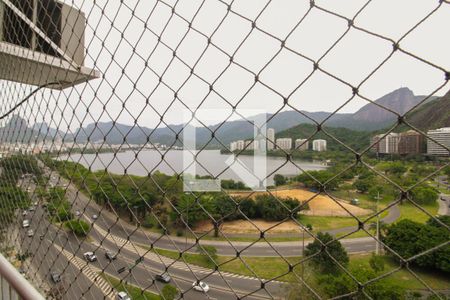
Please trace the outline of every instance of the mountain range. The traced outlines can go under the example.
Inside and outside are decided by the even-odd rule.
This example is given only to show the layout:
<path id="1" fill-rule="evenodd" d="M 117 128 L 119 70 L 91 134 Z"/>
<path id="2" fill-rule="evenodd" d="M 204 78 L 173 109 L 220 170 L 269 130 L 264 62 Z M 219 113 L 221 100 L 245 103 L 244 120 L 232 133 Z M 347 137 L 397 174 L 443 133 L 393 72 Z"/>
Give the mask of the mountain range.
<path id="1" fill-rule="evenodd" d="M 325 127 L 340 127 L 352 130 L 363 131 L 372 131 L 384 129 L 398 120 L 396 115 L 380 107 L 383 106 L 400 114 L 404 114 L 423 100 L 426 96 L 416 96 L 409 88 L 400 88 L 374 101 L 375 105 L 370 102 L 354 113 L 337 113 L 332 116 L 330 112 L 283 111 L 275 115 L 270 114 L 254 116 L 254 119 L 265 117 L 268 121 L 267 128 L 274 128 L 277 133 L 302 124 L 313 124 L 312 119 L 319 123 L 328 118 L 325 123 Z M 73 135 L 66 134 L 65 140 L 74 140 L 84 144 L 88 139 L 92 142 L 97 142 L 105 140 L 109 144 L 119 144 L 124 143 L 124 136 L 126 136 L 125 142 L 131 144 L 143 144 L 149 142 L 170 145 L 181 145 L 182 131 L 185 126 L 181 124 L 152 129 L 147 127 L 134 126 L 113 122 L 99 122 L 89 124 L 75 131 Z M 220 148 L 221 144 L 227 145 L 234 140 L 251 138 L 253 134 L 253 126 L 248 120 L 237 120 L 195 129 L 197 145 L 205 145 L 209 148 Z M 434 97 L 429 99 L 407 115 L 407 120 L 414 120 L 421 126 L 429 124 L 426 129 L 447 125 L 449 121 L 449 109 L 450 97 L 449 93 L 441 98 Z M 64 134 L 43 123 L 39 123 L 25 130 L 27 135 L 35 135 L 37 131 L 42 136 L 52 137 Z M 440 120 L 434 127 L 433 120 Z M 0 130 L 7 130 L 8 125 Z"/>

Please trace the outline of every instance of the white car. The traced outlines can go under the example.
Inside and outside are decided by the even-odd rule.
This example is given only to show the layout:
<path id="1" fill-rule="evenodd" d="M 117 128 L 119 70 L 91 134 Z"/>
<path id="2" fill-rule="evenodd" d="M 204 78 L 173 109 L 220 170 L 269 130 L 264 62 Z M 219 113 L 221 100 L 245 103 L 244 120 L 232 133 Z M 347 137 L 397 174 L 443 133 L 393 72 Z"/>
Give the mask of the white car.
<path id="1" fill-rule="evenodd" d="M 23 220 L 22 225 L 23 228 L 27 228 L 30 227 L 30 220 Z"/>
<path id="2" fill-rule="evenodd" d="M 27 232 L 27 236 L 30 237 L 34 236 L 34 232 L 33 229 L 29 229 Z"/>
<path id="3" fill-rule="evenodd" d="M 87 252 L 83 254 L 84 258 L 89 262 L 93 262 L 97 260 L 97 259 L 96 255 L 92 252 Z"/>
<path id="4" fill-rule="evenodd" d="M 81 212 L 78 210 L 75 211 L 75 216 L 77 216 L 77 217 L 81 215 Z"/>
<path id="5" fill-rule="evenodd" d="M 194 290 L 202 292 L 206 292 L 205 293 L 209 291 L 209 287 L 206 283 L 201 281 L 200 282 L 195 281 L 192 285 Z"/>
<path id="6" fill-rule="evenodd" d="M 131 299 L 128 295 L 128 294 L 122 291 L 123 292 L 119 292 L 116 297 L 117 300 L 131 300 Z"/>
<path id="7" fill-rule="evenodd" d="M 28 212 L 27 210 L 24 210 L 22 214 L 22 216 L 27 216 Z"/>
<path id="8" fill-rule="evenodd" d="M 98 215 L 95 214 L 91 217 L 95 220 L 98 219 Z"/>

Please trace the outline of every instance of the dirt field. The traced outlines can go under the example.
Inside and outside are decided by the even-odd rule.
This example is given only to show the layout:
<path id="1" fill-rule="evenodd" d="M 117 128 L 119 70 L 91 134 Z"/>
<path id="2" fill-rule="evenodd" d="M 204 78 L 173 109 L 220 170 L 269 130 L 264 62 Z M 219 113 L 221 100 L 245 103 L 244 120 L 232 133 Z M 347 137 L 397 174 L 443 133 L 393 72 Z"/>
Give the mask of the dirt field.
<path id="1" fill-rule="evenodd" d="M 367 215 L 372 211 L 365 209 L 361 208 L 347 203 L 339 200 L 339 204 L 329 197 L 325 195 L 319 195 L 308 202 L 309 207 L 309 211 L 302 211 L 302 214 L 308 215 L 321 216 L 334 216 L 349 217 L 351 216 L 345 209 L 357 216 Z M 279 197 L 289 197 L 294 198 L 302 202 L 307 201 L 316 194 L 307 190 L 299 189 L 286 189 L 284 190 L 272 190 L 271 192 L 274 196 Z M 240 196 L 244 197 L 250 193 L 248 192 L 239 192 L 231 194 L 233 196 Z M 251 196 L 253 197 L 259 194 L 263 194 L 267 192 L 256 192 Z M 340 203 L 342 207 L 339 205 Z"/>
<path id="2" fill-rule="evenodd" d="M 260 220 L 252 220 L 252 223 L 246 220 L 236 220 L 234 221 L 225 222 L 222 226 L 221 229 L 222 232 L 227 233 L 241 234 L 252 233 L 254 234 L 272 227 L 278 224 L 280 222 L 271 222 Z M 269 230 L 268 233 L 286 233 L 301 232 L 301 228 L 293 221 L 287 221 Z M 212 225 L 210 221 L 206 221 L 200 223 L 196 226 L 195 231 L 200 232 L 204 232 L 212 230 Z"/>

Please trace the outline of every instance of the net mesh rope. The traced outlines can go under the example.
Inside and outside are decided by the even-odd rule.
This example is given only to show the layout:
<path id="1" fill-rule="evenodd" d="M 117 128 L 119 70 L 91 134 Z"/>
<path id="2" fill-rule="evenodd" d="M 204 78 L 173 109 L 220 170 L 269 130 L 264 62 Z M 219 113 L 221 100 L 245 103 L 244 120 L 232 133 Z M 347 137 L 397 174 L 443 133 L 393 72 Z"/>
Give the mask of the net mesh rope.
<path id="1" fill-rule="evenodd" d="M 47 73 L 23 60 L 7 68 L 24 70 L 23 79 L 48 76 L 39 87 L 2 80 L 0 84 L 1 166 L 1 205 L 2 253 L 15 257 L 28 279 L 49 297 L 77 299 L 115 298 L 119 290 L 151 300 L 150 293 L 163 294 L 164 285 L 155 280 L 156 274 L 169 273 L 178 292 L 175 298 L 258 299 L 290 298 L 295 299 L 350 298 L 385 299 L 373 294 L 373 285 L 403 271 L 418 282 L 417 290 L 442 300 L 444 296 L 414 266 L 416 261 L 440 251 L 448 251 L 449 239 L 404 258 L 377 236 L 371 225 L 378 218 L 395 212 L 403 205 L 409 205 L 417 214 L 433 220 L 445 230 L 450 231 L 445 223 L 412 197 L 414 189 L 440 176 L 450 163 L 445 159 L 413 183 L 404 184 L 373 165 L 369 156 L 375 143 L 357 149 L 338 138 L 328 124 L 336 114 L 358 99 L 391 113 L 398 120 L 382 133 L 385 137 L 401 128 L 411 128 L 449 152 L 449 147 L 429 135 L 407 119 L 415 109 L 448 89 L 450 74 L 445 68 L 403 47 L 402 42 L 447 6 L 449 1 L 439 1 L 398 38 L 394 39 L 358 25 L 358 20 L 377 0 L 363 2 L 351 17 L 313 1 L 306 1 L 308 7 L 302 12 L 290 11 L 285 34 L 277 34 L 268 29 L 264 16 L 270 13 L 280 1 L 261 1 L 254 4 L 253 14 L 244 14 L 240 8 L 243 1 L 151 1 L 142 8 L 144 1 L 64 1 L 69 5 L 84 12 L 86 20 L 85 37 L 79 36 L 73 29 L 68 40 L 78 42 L 84 39 L 86 64 L 99 71 L 102 77 L 59 91 L 48 88 L 55 83 Z M 250 144 L 235 152 L 235 162 L 218 171 L 209 170 L 198 157 L 212 147 L 230 150 L 229 141 L 220 140 L 221 127 L 237 116 L 249 124 L 254 122 L 239 110 L 247 105 L 247 96 L 261 88 L 278 106 L 263 125 L 268 127 L 282 111 L 291 110 L 314 127 L 306 139 L 291 150 L 277 150 L 282 161 L 259 181 L 270 180 L 286 165 L 292 166 L 300 173 L 304 172 L 317 188 L 295 206 L 289 206 L 274 188 L 266 191 L 285 214 L 267 228 L 247 214 L 242 202 L 256 198 L 260 192 L 248 192 L 240 196 L 221 187 L 220 198 L 232 208 L 221 210 L 208 204 L 208 193 L 182 191 L 185 169 L 174 166 L 169 154 L 183 146 L 182 132 L 188 125 L 199 124 L 208 135 L 193 157 L 206 174 L 215 179 L 240 163 L 238 159 L 248 154 Z M 441 74 L 441 82 L 406 113 L 400 113 L 363 94 L 362 88 L 399 53 L 413 61 Z M 370 71 L 355 84 L 335 71 L 327 69 L 323 63 L 352 31 L 392 46 L 381 61 L 369 61 Z M 355 169 L 367 171 L 396 191 L 395 197 L 382 208 L 378 206 L 362 216 L 337 197 L 331 184 Z M 351 91 L 350 97 L 339 99 L 339 105 L 324 118 L 317 120 L 299 107 L 294 98 L 318 73 Z M 385 255 L 393 257 L 396 266 L 364 280 L 330 251 L 337 240 L 344 244 L 358 235 L 365 253 L 373 251 L 377 242 Z M 297 49 L 290 41 L 308 19 L 318 14 L 347 23 L 347 28 L 328 45 L 322 55 L 313 58 Z M 295 159 L 295 153 L 319 136 L 337 145 L 348 156 L 344 166 L 324 180 L 317 178 Z M 297 214 L 325 196 L 353 223 L 334 234 L 331 241 L 317 239 L 318 231 L 311 227 Z M 307 266 L 319 255 L 327 255 L 340 273 L 355 283 L 352 290 L 328 295 L 312 276 Z M 279 59 L 286 55 L 299 60 L 306 66 L 292 88 L 287 90 L 267 79 Z M 23 43 L 22 47 L 31 47 L 22 37 L 32 33 L 24 22 L 16 22 L 12 13 L 4 13 L 4 18 L 12 24 L 3 37 Z M 279 48 L 261 55 L 258 68 L 251 67 L 238 56 L 256 35 L 261 39 L 261 49 L 250 49 L 255 57 L 266 47 Z M 213 96 L 227 114 L 214 126 L 209 126 L 199 115 Z M 232 219 L 238 219 L 250 225 L 254 233 L 240 236 L 224 231 L 223 223 Z M 248 29 L 233 42 L 217 36 L 222 29 L 231 37 L 236 32 L 226 30 L 228 21 Z M 250 80 L 223 88 L 221 79 L 230 74 L 231 69 Z M 168 116 L 176 110 L 187 110 L 192 117 L 180 126 L 174 126 Z M 298 230 L 280 243 L 273 231 L 286 223 Z M 275 259 L 280 266 L 277 272 L 266 275 L 255 269 L 255 255 L 269 270 Z M 32 1 L 9 1 L 26 15 L 30 15 Z M 321 246 L 316 253 L 303 257 L 305 245 L 317 241 Z M 193 283 L 203 281 L 211 286 L 207 293 L 195 292 Z M 164 148 L 160 147 L 159 131 L 163 127 L 170 138 Z M 142 157 L 150 146 L 157 160 L 151 164 Z M 199 215 L 208 226 L 198 231 L 196 220 L 191 219 Z M 87 262 L 85 255 L 89 250 L 98 256 L 98 262 Z M 149 117 L 156 120 L 153 130 L 143 126 Z M 198 88 L 194 106 L 187 91 Z M 132 120 L 131 125 L 116 127 L 124 117 Z M 287 72 L 281 74 L 283 81 L 297 75 Z M 61 274 L 61 282 L 53 283 L 52 275 Z M 138 167 L 145 172 L 136 177 L 132 169 Z M 239 96 L 231 95 L 226 89 L 239 89 Z M 116 259 L 104 259 L 107 252 L 118 255 Z M 194 41 L 195 49 L 186 48 L 187 40 Z M 263 132 L 267 145 L 275 143 Z M 24 219 L 30 220 L 31 226 L 24 230 Z M 56 6 L 46 12 L 51 20 Z M 114 168 L 123 170 L 123 176 L 114 174 Z M 138 143 L 131 142 L 136 135 L 143 137 Z M 125 150 L 130 156 L 127 160 L 120 154 Z M 45 42 L 38 39 L 37 44 L 45 49 Z M 205 62 L 212 73 L 204 72 Z M 164 166 L 167 176 L 158 172 Z M 206 261 L 197 263 L 192 257 Z M 211 238 L 217 233 L 221 239 Z"/>

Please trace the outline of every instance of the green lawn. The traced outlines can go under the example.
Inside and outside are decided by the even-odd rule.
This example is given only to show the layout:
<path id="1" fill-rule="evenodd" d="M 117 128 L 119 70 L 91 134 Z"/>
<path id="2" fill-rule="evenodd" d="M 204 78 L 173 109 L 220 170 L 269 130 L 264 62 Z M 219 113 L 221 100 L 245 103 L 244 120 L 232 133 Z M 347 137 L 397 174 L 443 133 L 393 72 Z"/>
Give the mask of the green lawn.
<path id="1" fill-rule="evenodd" d="M 424 223 L 430 218 L 428 215 L 423 212 L 418 208 L 412 204 L 408 202 L 399 205 L 399 206 L 401 214 L 398 220 L 396 221 L 399 221 L 405 219 L 409 219 L 417 222 Z M 437 213 L 439 206 L 438 202 L 436 201 L 435 203 L 431 204 L 421 205 L 421 207 L 427 211 L 431 216 L 433 216 L 437 215 Z"/>
<path id="2" fill-rule="evenodd" d="M 274 277 L 281 276 L 288 273 L 289 269 L 288 263 L 295 264 L 299 262 L 300 257 L 290 257 L 286 258 L 287 261 L 277 257 L 249 257 L 243 256 L 239 258 L 224 256 L 219 256 L 216 262 L 219 266 L 219 270 L 239 274 L 251 276 L 257 276 L 261 278 L 269 279 Z M 182 261 L 183 259 L 188 263 L 208 268 L 212 268 L 215 266 L 207 261 L 199 254 L 194 254 L 186 253 L 178 260 Z M 160 249 L 154 249 L 154 251 L 163 256 L 169 257 L 173 259 L 178 259 L 179 255 L 178 252 Z M 288 277 L 283 279 L 288 280 Z"/>
<path id="3" fill-rule="evenodd" d="M 428 289 L 406 269 L 401 269 L 382 280 L 387 280 L 399 286 L 409 290 Z M 450 277 L 446 276 L 443 274 L 430 271 L 427 271 L 415 268 L 411 268 L 416 275 L 417 275 L 432 288 L 438 290 L 447 289 L 450 285 Z M 360 268 L 363 266 L 369 266 L 370 254 L 361 254 L 359 255 L 354 255 L 350 256 L 350 269 L 355 269 Z M 399 264 L 392 258 L 387 256 L 383 257 L 385 264 L 385 269 L 383 273 L 390 271 L 399 267 Z"/>
<path id="4" fill-rule="evenodd" d="M 120 282 L 117 278 L 101 273 L 101 276 L 108 280 L 117 291 L 124 291 L 134 300 L 161 300 L 160 296 L 154 293 L 148 291 L 144 291 L 138 287 L 137 287 L 133 285 L 121 283 Z"/>
<path id="5" fill-rule="evenodd" d="M 288 263 L 281 258 L 275 257 L 241 257 L 242 261 L 238 258 L 218 256 L 217 263 L 220 265 L 219 270 L 239 274 L 251 276 L 255 275 L 261 278 L 269 279 L 279 277 L 277 280 L 290 281 L 294 278 L 292 274 L 289 274 L 289 269 L 288 262 L 296 266 L 293 270 L 299 275 L 301 271 L 301 266 L 299 263 L 302 257 L 290 257 L 286 258 Z M 384 279 L 395 283 L 398 285 L 407 289 L 426 289 L 407 269 L 401 269 Z M 434 289 L 446 289 L 450 284 L 450 279 L 443 274 L 439 274 L 429 271 L 421 270 L 413 268 L 414 272 L 423 280 Z M 350 263 L 348 268 L 350 272 L 359 268 L 364 267 L 370 268 L 369 265 L 370 254 L 359 254 L 355 255 L 350 255 Z M 212 267 L 198 254 L 184 254 L 183 257 L 188 263 L 208 268 Z M 398 267 L 398 263 L 390 257 L 383 257 L 385 264 L 384 274 Z M 156 249 L 154 250 L 161 255 L 176 259 L 178 258 L 178 252 Z"/>

